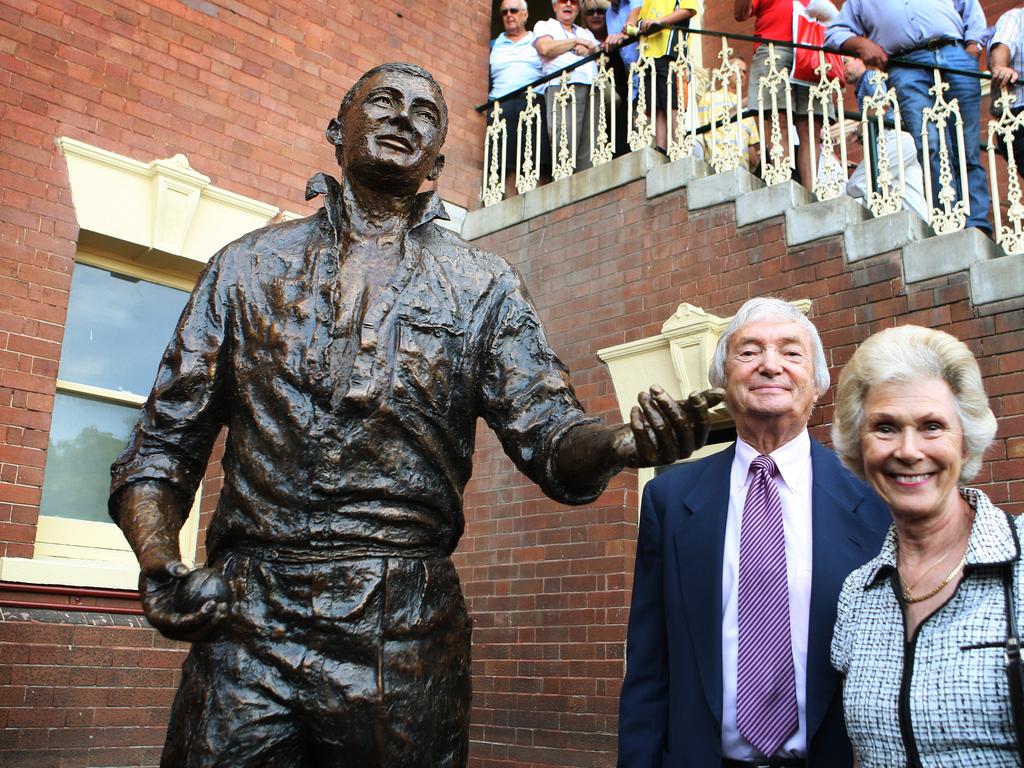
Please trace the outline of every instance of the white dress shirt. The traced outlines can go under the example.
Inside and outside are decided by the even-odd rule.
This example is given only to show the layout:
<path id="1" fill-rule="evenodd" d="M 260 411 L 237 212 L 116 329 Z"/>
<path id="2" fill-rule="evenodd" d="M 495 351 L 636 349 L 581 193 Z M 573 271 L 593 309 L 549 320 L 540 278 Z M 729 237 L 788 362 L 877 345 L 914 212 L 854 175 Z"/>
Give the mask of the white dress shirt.
<path id="1" fill-rule="evenodd" d="M 799 722 L 798 728 L 785 742 L 776 757 L 804 757 L 806 753 L 806 669 L 812 570 L 812 472 L 809 435 L 805 429 L 795 438 L 770 454 L 780 471 L 775 480 L 781 497 L 787 567 L 790 622 Z M 739 733 L 736 716 L 736 691 L 738 636 L 738 603 L 740 528 L 742 513 L 750 481 L 749 464 L 760 454 L 741 439 L 737 439 L 730 479 L 730 496 L 724 543 L 722 606 L 723 612 L 722 643 L 723 696 L 722 746 L 724 757 L 737 760 L 756 760 L 762 756 Z"/>

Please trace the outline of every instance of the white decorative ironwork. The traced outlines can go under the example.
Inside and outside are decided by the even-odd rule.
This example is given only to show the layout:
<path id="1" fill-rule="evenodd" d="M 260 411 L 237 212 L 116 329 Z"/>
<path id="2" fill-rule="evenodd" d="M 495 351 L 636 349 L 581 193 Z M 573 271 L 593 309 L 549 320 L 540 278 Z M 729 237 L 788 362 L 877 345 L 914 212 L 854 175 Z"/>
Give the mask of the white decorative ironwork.
<path id="1" fill-rule="evenodd" d="M 490 123 L 486 130 L 484 161 L 484 185 L 481 197 L 484 206 L 489 206 L 501 201 L 504 192 L 505 164 L 507 141 L 507 130 L 506 121 L 503 117 L 500 102 L 495 101 L 493 107 Z"/>
<path id="2" fill-rule="evenodd" d="M 873 90 L 862 101 L 861 122 L 866 178 L 875 182 L 867 188 L 867 207 L 876 217 L 895 213 L 902 209 L 906 186 L 904 171 L 903 144 L 900 140 L 901 120 L 898 101 L 895 91 L 887 88 L 887 76 L 884 72 L 873 70 L 863 76 L 870 77 L 869 84 Z M 894 178 L 888 146 L 890 139 L 895 144 L 897 160 L 897 174 Z M 870 150 L 871 126 L 875 129 L 876 167 L 872 166 L 872 154 Z M 890 130 L 886 126 L 887 116 L 891 116 L 894 128 Z"/>
<path id="3" fill-rule="evenodd" d="M 629 72 L 629 85 L 628 89 L 629 103 L 633 105 L 635 96 L 635 109 L 628 108 L 627 127 L 627 141 L 632 152 L 654 144 L 655 132 L 654 122 L 650 117 L 655 114 L 656 98 L 656 84 L 654 59 L 642 54 L 637 60 L 631 64 Z M 649 93 L 651 104 L 649 111 L 647 105 Z"/>
<path id="4" fill-rule="evenodd" d="M 692 48 L 685 36 L 680 35 L 680 40 L 676 47 L 677 55 L 670 63 L 668 69 L 668 100 L 671 105 L 674 91 L 682 90 L 676 100 L 676 110 L 667 109 L 667 156 L 673 161 L 693 155 L 697 140 L 696 130 L 698 121 L 696 92 L 697 86 L 695 74 L 697 68 L 693 60 Z"/>
<path id="5" fill-rule="evenodd" d="M 721 49 L 718 55 L 723 64 L 712 71 L 707 97 L 711 105 L 707 115 L 710 126 L 708 147 L 710 164 L 718 174 L 744 165 L 747 148 L 742 128 L 741 117 L 743 100 L 741 92 L 742 78 L 740 67 L 731 57 L 733 50 L 729 45 L 727 38 L 723 35 Z"/>
<path id="6" fill-rule="evenodd" d="M 819 77 L 818 83 L 809 89 L 808 109 L 810 166 L 814 175 L 814 183 L 811 190 L 819 200 L 833 199 L 845 193 L 848 178 L 846 144 L 845 140 L 846 132 L 841 83 L 838 78 L 833 79 L 828 76 L 832 65 L 826 61 L 824 51 L 819 51 L 819 65 L 815 70 Z M 818 173 L 817 142 L 813 139 L 820 134 L 815 125 L 815 107 L 818 103 L 821 109 L 820 148 L 824 167 L 829 170 L 823 173 Z M 839 155 L 837 159 L 835 150 L 837 141 L 832 131 L 832 114 L 834 110 L 837 115 Z"/>
<path id="7" fill-rule="evenodd" d="M 554 159 L 552 176 L 556 180 L 567 178 L 573 173 L 577 163 L 576 152 L 577 143 L 576 128 L 576 91 L 569 83 L 569 72 L 562 72 L 558 89 L 553 98 L 552 119 L 552 131 Z"/>
<path id="8" fill-rule="evenodd" d="M 788 70 L 780 66 L 774 44 L 768 42 L 767 72 L 759 78 L 757 91 L 758 127 L 762 145 L 762 177 L 767 185 L 774 185 L 790 180 L 795 166 L 795 153 L 792 130 L 788 128 L 784 141 L 780 113 L 779 94 L 783 94 L 786 115 L 793 115 L 792 93 Z M 770 96 L 769 112 L 770 116 L 770 133 L 765 132 L 765 103 L 766 95 Z M 766 148 L 765 141 L 766 136 L 770 137 Z"/>
<path id="9" fill-rule="evenodd" d="M 1024 207 L 1017 163 L 1013 149 L 1014 136 L 1024 129 L 1024 111 L 1013 114 L 1015 96 L 1004 87 L 994 106 L 999 115 L 998 120 L 990 120 L 988 124 L 988 147 L 989 171 L 996 240 L 1008 254 L 1024 254 Z M 1007 173 L 1008 225 L 1003 224 L 996 163 L 996 140 L 997 136 L 1006 148 Z"/>
<path id="10" fill-rule="evenodd" d="M 542 128 L 541 109 L 532 86 L 527 88 L 525 108 L 519 113 L 516 152 L 516 189 L 520 194 L 536 189 L 540 176 L 541 132 Z"/>
<path id="11" fill-rule="evenodd" d="M 937 68 L 934 72 L 935 85 L 928 90 L 935 100 L 934 105 L 922 110 L 922 132 L 921 139 L 922 155 L 926 160 L 924 167 L 925 184 L 931 225 L 936 234 L 943 234 L 964 229 L 970 210 L 962 118 L 957 99 L 946 101 L 945 92 L 950 88 L 949 84 L 942 81 L 940 72 Z M 935 148 L 939 163 L 939 198 L 937 206 L 932 193 L 931 162 L 926 161 L 932 157 L 929 141 L 929 125 L 934 123 L 938 136 L 939 147 Z M 955 142 L 957 146 L 960 176 L 960 189 L 964 192 L 958 201 L 953 183 L 953 172 L 947 136 L 948 125 L 952 118 L 955 126 Z"/>
<path id="12" fill-rule="evenodd" d="M 589 99 L 589 126 L 591 141 L 591 164 L 597 166 L 611 161 L 613 157 L 616 137 L 615 121 L 612 112 L 616 97 L 613 72 L 608 66 L 608 59 L 603 53 L 598 60 L 598 73 L 591 85 Z"/>

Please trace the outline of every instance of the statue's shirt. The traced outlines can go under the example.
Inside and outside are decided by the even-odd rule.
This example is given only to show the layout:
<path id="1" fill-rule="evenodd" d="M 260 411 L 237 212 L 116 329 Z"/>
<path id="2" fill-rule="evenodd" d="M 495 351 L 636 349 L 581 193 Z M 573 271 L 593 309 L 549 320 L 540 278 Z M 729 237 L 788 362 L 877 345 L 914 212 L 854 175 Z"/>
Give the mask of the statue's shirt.
<path id="1" fill-rule="evenodd" d="M 599 484 L 585 495 L 572 495 L 562 486 L 551 464 L 557 443 L 570 428 L 587 420 L 569 384 L 566 369 L 550 348 L 518 273 L 497 256 L 471 247 L 433 221 L 446 215 L 436 193 L 422 193 L 403 241 L 401 262 L 355 324 L 344 310 L 338 278 L 349 193 L 333 179 L 318 174 L 309 185 L 325 197 L 325 207 L 309 218 L 270 226 L 245 235 L 216 254 L 200 278 L 162 360 L 153 389 L 125 449 L 112 468 L 112 497 L 127 484 L 147 480 L 169 482 L 187 499 L 193 498 L 220 427 L 227 426 L 223 489 L 206 538 L 211 560 L 223 549 L 251 549 L 299 559 L 383 554 L 448 555 L 463 531 L 462 494 L 470 475 L 477 416 L 485 418 L 516 465 L 551 497 L 567 503 L 586 503 L 604 490 Z"/>

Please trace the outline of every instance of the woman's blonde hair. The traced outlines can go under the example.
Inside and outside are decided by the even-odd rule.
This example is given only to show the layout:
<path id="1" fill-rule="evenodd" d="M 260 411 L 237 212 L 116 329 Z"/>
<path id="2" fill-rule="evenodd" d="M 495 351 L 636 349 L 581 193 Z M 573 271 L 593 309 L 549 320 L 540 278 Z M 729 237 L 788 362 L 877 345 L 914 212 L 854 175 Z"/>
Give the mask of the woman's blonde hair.
<path id="1" fill-rule="evenodd" d="M 997 424 L 988 402 L 977 361 L 964 343 L 946 332 L 910 325 L 885 329 L 871 336 L 861 344 L 842 371 L 837 386 L 832 433 L 833 444 L 843 463 L 858 476 L 864 476 L 861 440 L 864 418 L 864 403 L 871 388 L 889 382 L 912 382 L 928 379 L 943 381 L 950 387 L 963 431 L 964 460 L 959 481 L 966 484 L 979 472 L 984 453 L 995 437 Z"/>

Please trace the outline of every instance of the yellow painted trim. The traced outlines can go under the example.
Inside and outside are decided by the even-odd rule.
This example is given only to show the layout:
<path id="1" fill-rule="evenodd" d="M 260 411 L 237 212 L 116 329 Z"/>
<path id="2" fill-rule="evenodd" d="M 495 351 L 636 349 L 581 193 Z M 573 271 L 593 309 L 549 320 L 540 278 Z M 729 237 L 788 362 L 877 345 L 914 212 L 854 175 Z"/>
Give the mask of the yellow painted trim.
<path id="1" fill-rule="evenodd" d="M 94 250 L 85 250 L 80 247 L 75 256 L 75 260 L 84 264 L 131 277 L 190 292 L 194 289 L 195 278 L 192 274 L 164 270 L 127 261 L 122 258 L 102 254 Z"/>
<path id="2" fill-rule="evenodd" d="M 117 404 L 140 405 L 146 403 L 146 396 L 124 391 L 114 390 L 58 379 L 56 383 L 57 390 Z"/>
<path id="3" fill-rule="evenodd" d="M 186 272 L 204 264 L 223 246 L 247 233 L 263 226 L 276 217 L 294 218 L 274 206 L 213 186 L 208 177 L 191 168 L 185 155 L 143 162 L 61 136 L 56 142 L 65 155 L 74 206 L 83 241 L 104 243 L 127 244 L 133 258 Z"/>
<path id="4" fill-rule="evenodd" d="M 133 590 L 138 588 L 139 565 L 63 558 L 22 558 L 0 557 L 0 581 L 22 583 Z"/>

